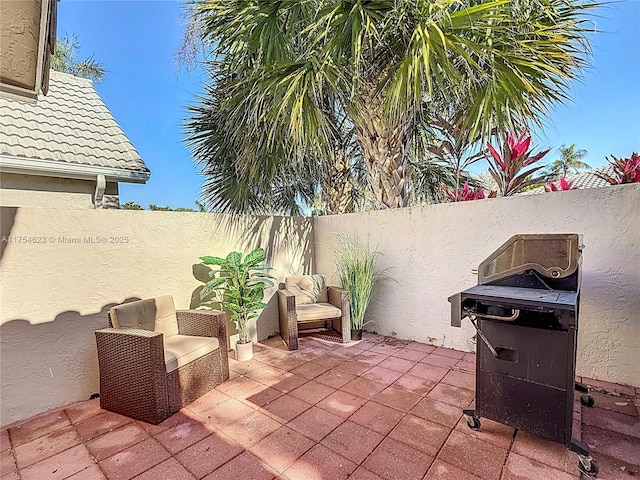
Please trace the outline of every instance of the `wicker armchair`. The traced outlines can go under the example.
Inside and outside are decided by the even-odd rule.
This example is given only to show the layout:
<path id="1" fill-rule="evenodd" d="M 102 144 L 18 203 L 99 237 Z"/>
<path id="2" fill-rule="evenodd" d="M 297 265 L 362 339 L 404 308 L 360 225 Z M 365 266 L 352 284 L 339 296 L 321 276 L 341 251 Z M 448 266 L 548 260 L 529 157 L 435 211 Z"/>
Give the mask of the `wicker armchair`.
<path id="1" fill-rule="evenodd" d="M 350 310 L 348 292 L 342 288 L 326 285 L 326 277 L 322 275 L 303 275 L 305 276 L 287 277 L 278 291 L 280 334 L 290 351 L 298 348 L 298 338 L 300 326 L 308 326 L 315 327 L 322 326 L 326 329 L 334 330 L 341 334 L 343 343 L 349 343 L 351 339 Z"/>
<path id="2" fill-rule="evenodd" d="M 218 311 L 176 311 L 171 295 L 124 304 L 111 308 L 108 315 L 110 327 L 95 332 L 97 345 L 100 379 L 100 404 L 101 408 L 153 424 L 158 424 L 188 404 L 228 379 L 229 373 L 226 321 L 223 313 Z"/>

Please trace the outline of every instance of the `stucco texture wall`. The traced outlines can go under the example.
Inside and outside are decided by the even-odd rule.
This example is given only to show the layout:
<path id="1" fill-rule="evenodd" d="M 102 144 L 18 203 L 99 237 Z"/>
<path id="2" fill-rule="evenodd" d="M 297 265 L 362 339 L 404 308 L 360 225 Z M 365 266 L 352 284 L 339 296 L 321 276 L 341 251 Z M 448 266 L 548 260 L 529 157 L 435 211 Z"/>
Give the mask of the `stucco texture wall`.
<path id="1" fill-rule="evenodd" d="M 265 247 L 268 257 L 267 262 L 275 268 L 274 275 L 283 280 L 285 276 L 309 272 L 312 268 L 312 230 L 310 219 L 271 217 L 232 217 L 225 215 L 200 213 L 109 210 L 69 210 L 3 207 L 0 212 L 2 242 L 0 246 L 0 338 L 1 399 L 0 424 L 5 425 L 43 411 L 85 399 L 98 391 L 98 371 L 94 331 L 107 325 L 106 313 L 110 307 L 126 300 L 148 298 L 164 294 L 172 294 L 178 310 L 197 306 L 199 289 L 202 284 L 196 277 L 205 273 L 199 265 L 199 257 L 205 255 L 225 256 L 234 249 L 246 253 L 257 247 Z M 277 309 L 273 298 L 250 332 L 255 340 L 278 332 Z M 266 292 L 269 299 L 274 290 Z"/>
<path id="2" fill-rule="evenodd" d="M 335 232 L 347 232 L 369 242 L 380 251 L 379 264 L 390 278 L 378 286 L 366 317 L 370 323 L 364 328 L 380 333 L 470 351 L 476 346 L 470 341 L 475 331 L 467 319 L 461 328 L 451 327 L 449 296 L 476 284 L 476 276 L 471 273 L 483 260 L 512 236 L 519 233 L 582 233 L 584 244 L 577 361 L 578 375 L 640 387 L 640 185 L 630 185 L 456 203 L 337 216 L 317 217 L 314 222 L 316 270 L 330 275 L 335 282 L 333 249 L 336 244 Z"/>

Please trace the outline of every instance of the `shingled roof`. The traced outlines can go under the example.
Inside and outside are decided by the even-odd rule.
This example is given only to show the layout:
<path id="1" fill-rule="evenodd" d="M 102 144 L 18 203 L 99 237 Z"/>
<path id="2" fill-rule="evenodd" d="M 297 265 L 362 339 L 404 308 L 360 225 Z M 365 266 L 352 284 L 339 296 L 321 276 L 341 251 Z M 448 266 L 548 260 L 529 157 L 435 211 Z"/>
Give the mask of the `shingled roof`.
<path id="1" fill-rule="evenodd" d="M 84 173 L 101 174 L 111 181 L 145 183 L 151 173 L 96 91 L 92 81 L 59 72 L 51 72 L 49 93 L 45 96 L 39 95 L 37 103 L 33 104 L 0 98 L 0 167 L 5 171 L 26 170 L 22 173 L 45 174 L 73 178 L 83 178 Z"/>
<path id="2" fill-rule="evenodd" d="M 609 186 L 610 184 L 605 180 L 597 176 L 596 173 L 604 173 L 609 175 L 613 175 L 613 167 L 609 164 L 587 171 L 567 176 L 566 178 L 572 185 L 573 189 L 597 188 Z M 522 193 L 523 195 L 527 195 L 543 193 L 546 191 L 544 186 L 540 186 Z M 555 183 L 558 184 L 557 180 Z"/>

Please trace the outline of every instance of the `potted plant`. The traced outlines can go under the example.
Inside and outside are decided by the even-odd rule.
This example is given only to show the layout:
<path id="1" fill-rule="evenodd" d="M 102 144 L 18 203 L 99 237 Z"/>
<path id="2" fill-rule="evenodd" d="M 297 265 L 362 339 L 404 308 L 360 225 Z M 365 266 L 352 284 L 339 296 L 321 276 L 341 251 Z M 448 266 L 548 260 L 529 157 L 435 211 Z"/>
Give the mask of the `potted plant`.
<path id="1" fill-rule="evenodd" d="M 250 320 L 257 317 L 257 310 L 265 308 L 266 304 L 262 303 L 265 286 L 273 286 L 274 278 L 266 272 L 273 268 L 262 263 L 266 257 L 263 248 L 257 248 L 243 258 L 240 252 L 232 252 L 225 258 L 210 256 L 200 257 L 203 264 L 219 266 L 219 270 L 212 270 L 208 275 L 213 278 L 207 282 L 199 295 L 202 301 L 214 292 L 218 293 L 218 300 L 222 307 L 230 313 L 231 319 L 235 324 L 239 334 L 239 339 L 236 345 L 236 359 L 240 361 L 252 359 L 252 344 L 248 334 L 248 325 Z M 209 305 L 217 301 L 210 300 L 202 305 Z"/>
<path id="2" fill-rule="evenodd" d="M 362 328 L 368 322 L 364 321 L 365 314 L 370 301 L 372 292 L 375 286 L 383 277 L 382 273 L 376 270 L 376 257 L 380 252 L 371 251 L 368 243 L 362 244 L 358 239 L 345 234 L 338 234 L 339 245 L 334 251 L 337 273 L 343 288 L 348 291 L 351 311 L 351 334 L 352 340 L 360 340 L 362 336 Z"/>

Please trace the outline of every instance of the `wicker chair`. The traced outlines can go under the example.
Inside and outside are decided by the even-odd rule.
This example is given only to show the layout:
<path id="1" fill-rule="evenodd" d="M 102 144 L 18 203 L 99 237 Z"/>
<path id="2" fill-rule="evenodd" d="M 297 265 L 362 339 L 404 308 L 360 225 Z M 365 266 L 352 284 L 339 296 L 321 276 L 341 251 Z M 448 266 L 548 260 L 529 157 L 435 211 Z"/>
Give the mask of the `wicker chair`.
<path id="1" fill-rule="evenodd" d="M 313 327 L 322 326 L 326 329 L 334 330 L 341 334 L 343 343 L 349 343 L 351 339 L 350 310 L 348 292 L 342 288 L 326 285 L 326 277 L 322 275 L 303 275 L 305 276 L 287 277 L 278 292 L 280 334 L 290 351 L 298 348 L 298 342 L 299 328 L 304 325 Z"/>
<path id="2" fill-rule="evenodd" d="M 127 303 L 111 308 L 108 315 L 110 327 L 95 332 L 97 345 L 100 379 L 100 404 L 101 408 L 153 424 L 158 424 L 194 400 L 228 379 L 229 373 L 226 321 L 223 313 L 218 311 L 175 311 L 173 299 L 170 295 Z"/>

